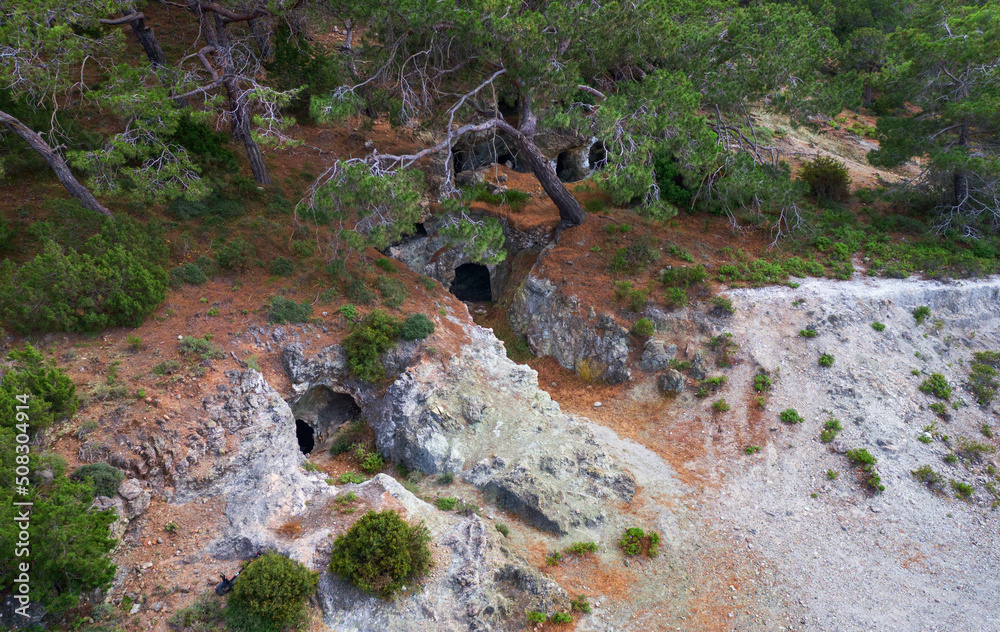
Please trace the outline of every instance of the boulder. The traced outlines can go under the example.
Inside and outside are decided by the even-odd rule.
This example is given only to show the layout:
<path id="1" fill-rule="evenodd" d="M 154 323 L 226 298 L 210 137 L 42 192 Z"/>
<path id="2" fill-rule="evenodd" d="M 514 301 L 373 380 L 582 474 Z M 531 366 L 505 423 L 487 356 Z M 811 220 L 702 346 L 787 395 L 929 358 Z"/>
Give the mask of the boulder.
<path id="1" fill-rule="evenodd" d="M 151 493 L 141 487 L 141 483 L 138 479 L 132 478 L 121 483 L 118 491 L 118 495 L 121 499 L 122 515 L 129 520 L 132 520 L 144 513 L 148 509 L 151 498 Z"/>
<path id="2" fill-rule="evenodd" d="M 665 341 L 657 338 L 651 338 L 646 341 L 640 363 L 640 368 L 646 372 L 653 373 L 665 370 L 669 365 L 670 360 L 675 357 L 677 350 L 676 345 L 671 344 L 667 345 Z"/>
<path id="3" fill-rule="evenodd" d="M 670 369 L 659 376 L 657 383 L 659 390 L 665 394 L 677 394 L 683 392 L 685 385 L 685 378 L 683 374 L 674 369 Z"/>

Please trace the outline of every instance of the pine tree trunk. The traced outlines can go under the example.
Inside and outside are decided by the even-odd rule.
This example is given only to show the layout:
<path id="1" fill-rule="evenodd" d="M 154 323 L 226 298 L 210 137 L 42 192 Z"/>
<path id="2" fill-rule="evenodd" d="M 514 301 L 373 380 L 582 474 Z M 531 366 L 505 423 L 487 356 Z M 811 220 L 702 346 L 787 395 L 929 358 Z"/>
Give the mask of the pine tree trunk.
<path id="1" fill-rule="evenodd" d="M 243 91 L 235 80 L 229 79 L 223 83 L 226 90 L 229 104 L 228 115 L 230 121 L 232 138 L 244 145 L 254 178 L 258 185 L 267 186 L 272 184 L 263 156 L 251 133 L 251 121 L 246 106 L 246 99 Z M 236 73 L 231 53 L 229 37 L 222 18 L 216 13 L 214 27 L 203 13 L 202 18 L 203 31 L 209 44 L 215 47 L 215 56 L 218 66 L 225 76 L 233 77 Z"/>
<path id="2" fill-rule="evenodd" d="M 520 131 L 499 118 L 497 127 L 512 137 L 522 157 L 526 161 L 529 168 L 538 180 L 547 194 L 559 210 L 560 222 L 556 229 L 556 239 L 564 229 L 582 224 L 586 218 L 586 214 L 581 207 L 559 178 L 547 159 L 542 154 L 533 141 Z"/>
<path id="3" fill-rule="evenodd" d="M 90 210 L 101 213 L 114 220 L 112 213 L 93 196 L 90 191 L 78 182 L 65 160 L 56 150 L 49 146 L 41 136 L 26 126 L 20 120 L 0 110 L 0 121 L 26 142 L 30 147 L 41 155 L 52 169 L 61 183 L 71 195 L 78 199 L 84 207 Z"/>
<path id="4" fill-rule="evenodd" d="M 150 62 L 153 69 L 157 74 L 162 73 L 167 65 L 167 59 L 152 29 L 147 26 L 144 19 L 130 20 L 129 25 Z M 184 108 L 189 106 L 186 98 L 181 97 L 173 99 L 178 106 Z M 137 13 L 135 9 L 131 4 L 122 13 L 127 16 Z"/>

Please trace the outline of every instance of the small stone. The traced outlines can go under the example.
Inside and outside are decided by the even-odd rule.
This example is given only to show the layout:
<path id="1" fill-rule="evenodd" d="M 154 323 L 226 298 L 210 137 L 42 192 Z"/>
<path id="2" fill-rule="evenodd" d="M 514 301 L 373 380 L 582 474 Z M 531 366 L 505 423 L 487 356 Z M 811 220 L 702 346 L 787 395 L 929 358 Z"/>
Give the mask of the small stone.
<path id="1" fill-rule="evenodd" d="M 138 613 L 142 605 L 138 604 L 134 604 L 131 609 L 129 613 L 130 615 L 134 615 Z"/>
<path id="2" fill-rule="evenodd" d="M 598 408 L 602 406 L 602 402 L 598 401 L 599 402 L 595 402 L 594 405 L 595 408 Z"/>

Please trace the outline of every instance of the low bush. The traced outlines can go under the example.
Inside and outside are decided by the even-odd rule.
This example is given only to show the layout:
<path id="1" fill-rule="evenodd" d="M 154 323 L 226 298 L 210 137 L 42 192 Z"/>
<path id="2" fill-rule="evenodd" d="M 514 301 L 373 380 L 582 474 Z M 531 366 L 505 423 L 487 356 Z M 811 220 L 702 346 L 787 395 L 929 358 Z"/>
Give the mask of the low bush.
<path id="1" fill-rule="evenodd" d="M 172 269 L 169 274 L 171 287 L 179 287 L 185 284 L 192 285 L 200 285 L 207 282 L 207 276 L 202 268 L 193 263 L 187 263 Z"/>
<path id="2" fill-rule="evenodd" d="M 587 553 L 595 553 L 599 548 L 596 542 L 589 541 L 591 542 L 575 542 L 568 547 L 565 551 L 579 555 L 583 555 Z"/>
<path id="3" fill-rule="evenodd" d="M 631 330 L 632 334 L 638 337 L 646 337 L 650 336 L 655 332 L 655 328 L 651 320 L 647 318 L 643 318 L 636 321 Z"/>
<path id="4" fill-rule="evenodd" d="M 167 360 L 153 367 L 152 372 L 154 374 L 160 376 L 171 374 L 180 369 L 180 362 L 173 360 Z"/>
<path id="5" fill-rule="evenodd" d="M 615 302 L 628 304 L 629 309 L 633 312 L 639 312 L 643 310 L 646 304 L 649 294 L 648 290 L 637 288 L 633 288 L 632 283 L 627 281 L 622 281 L 614 284 L 614 290 L 613 297 Z"/>
<path id="6" fill-rule="evenodd" d="M 806 338 L 813 338 L 817 336 L 816 330 L 811 328 L 808 328 L 800 330 L 799 335 Z"/>
<path id="7" fill-rule="evenodd" d="M 349 371 L 359 379 L 369 382 L 379 382 L 385 379 L 385 370 L 379 357 L 394 346 L 400 331 L 400 325 L 397 320 L 378 310 L 374 310 L 352 328 L 351 333 L 343 340 Z"/>
<path id="8" fill-rule="evenodd" d="M 295 270 L 295 263 L 284 257 L 278 257 L 270 262 L 269 267 L 269 272 L 273 275 L 287 277 L 292 275 Z"/>
<path id="9" fill-rule="evenodd" d="M 716 296 L 711 301 L 712 306 L 711 313 L 716 316 L 728 316 L 735 313 L 736 309 L 731 300 L 726 297 Z"/>
<path id="10" fill-rule="evenodd" d="M 936 471 L 929 465 L 923 465 L 910 473 L 919 481 L 931 487 L 940 487 L 943 483 L 944 479 L 942 475 Z"/>
<path id="11" fill-rule="evenodd" d="M 79 250 L 61 246 L 49 239 L 42 242 L 42 253 L 18 266 L 9 258 L 0 263 L 0 316 L 19 332 L 41 331 L 91 332 L 111 327 L 138 327 L 153 309 L 166 298 L 168 275 L 160 264 L 166 260 L 162 246 L 148 245 L 153 233 L 121 219 L 122 226 L 115 228 L 106 226 L 101 233 L 87 240 Z"/>
<path id="12" fill-rule="evenodd" d="M 800 179 L 808 184 L 812 195 L 819 199 L 826 199 L 841 203 L 849 197 L 850 178 L 847 169 L 843 163 L 829 156 L 819 156 L 813 160 L 803 163 L 798 175 Z"/>
<path id="13" fill-rule="evenodd" d="M 584 595 L 580 595 L 576 598 L 571 600 L 571 610 L 587 613 L 591 613 L 591 606 Z"/>
<path id="14" fill-rule="evenodd" d="M 730 411 L 731 407 L 724 399 L 721 399 L 714 401 L 711 407 L 713 411 L 718 412 L 725 412 Z"/>
<path id="15" fill-rule="evenodd" d="M 825 421 L 824 428 L 821 432 L 820 438 L 823 443 L 829 443 L 833 441 L 842 429 L 841 422 L 834 418 Z"/>
<path id="16" fill-rule="evenodd" d="M 184 355 L 195 354 L 201 356 L 202 359 L 215 359 L 220 358 L 224 355 L 221 350 L 215 343 L 210 340 L 211 336 L 201 338 L 189 336 L 183 336 L 180 342 L 180 352 Z"/>
<path id="17" fill-rule="evenodd" d="M 168 620 L 168 624 L 171 628 L 180 632 L 214 632 L 222 629 L 225 623 L 225 611 L 222 601 L 212 591 L 208 591 L 188 607 L 176 611 Z M 91 629 L 87 632 L 95 632 Z"/>
<path id="18" fill-rule="evenodd" d="M 495 526 L 496 530 L 500 533 L 506 538 L 509 538 L 510 529 L 504 524 L 500 523 L 496 523 Z"/>
<path id="19" fill-rule="evenodd" d="M 794 424 L 803 422 L 804 418 L 794 409 L 789 408 L 783 411 L 779 414 L 779 417 L 782 422 Z"/>
<path id="20" fill-rule="evenodd" d="M 650 531 L 648 534 L 641 528 L 633 527 L 626 530 L 619 541 L 619 545 L 626 555 L 633 556 L 644 554 L 650 557 L 655 557 L 658 553 L 658 545 L 660 538 L 658 533 Z"/>
<path id="21" fill-rule="evenodd" d="M 384 458 L 377 452 L 368 450 L 363 443 L 357 443 L 354 447 L 354 456 L 358 463 L 361 470 L 366 473 L 370 474 L 374 474 L 382 470 L 385 465 Z"/>
<path id="22" fill-rule="evenodd" d="M 921 325 L 928 316 L 930 316 L 931 312 L 930 308 L 927 306 L 920 306 L 912 312 L 913 316 L 917 325 Z"/>
<path id="23" fill-rule="evenodd" d="M 355 523 L 347 532 L 336 539 L 330 561 L 329 570 L 363 590 L 373 593 L 385 599 L 389 599 L 405 586 L 426 573 L 432 562 L 429 546 L 430 538 L 429 532 L 423 524 L 410 526 L 393 511 L 384 511 L 379 513 L 369 512 Z"/>
<path id="24" fill-rule="evenodd" d="M 825 353 L 820 356 L 818 360 L 818 364 L 822 367 L 827 368 L 834 364 L 834 357 L 830 354 Z"/>
<path id="25" fill-rule="evenodd" d="M 966 388 L 974 395 L 979 406 L 988 406 L 995 398 L 1000 387 L 1000 380 L 998 380 L 998 369 L 1000 369 L 1000 352 L 986 351 L 973 354 L 973 360 L 970 366 L 970 372 Z"/>
<path id="26" fill-rule="evenodd" d="M 756 373 L 754 378 L 753 387 L 756 392 L 761 393 L 769 391 L 772 386 L 772 381 L 767 373 L 763 371 Z"/>
<path id="27" fill-rule="evenodd" d="M 256 628 L 255 632 L 269 630 L 277 631 L 287 626 L 304 620 L 307 600 L 316 592 L 319 574 L 310 571 L 303 565 L 277 553 L 266 553 L 249 563 L 240 575 L 239 581 L 235 582 L 227 603 L 226 616 L 229 627 L 236 629 Z"/>
<path id="28" fill-rule="evenodd" d="M 570 623 L 574 620 L 570 614 L 563 612 L 557 612 L 552 615 L 551 619 L 553 623 L 561 624 L 562 623 Z"/>
<path id="29" fill-rule="evenodd" d="M 919 388 L 921 392 L 928 394 L 943 400 L 949 400 L 952 393 L 951 387 L 942 374 L 934 373 L 931 376 L 923 381 Z"/>
<path id="30" fill-rule="evenodd" d="M 660 272 L 659 279 L 662 284 L 668 287 L 685 289 L 702 282 L 707 278 L 707 273 L 703 265 L 699 265 L 688 267 L 674 267 L 668 268 Z"/>
<path id="31" fill-rule="evenodd" d="M 6 357 L 13 364 L 0 374 L 0 427 L 12 428 L 17 424 L 28 424 L 29 435 L 58 421 L 71 418 L 81 405 L 74 382 L 50 360 L 46 360 L 36 348 L 26 343 L 23 349 L 14 349 Z M 22 401 L 24 395 L 31 395 L 26 402 Z"/>
<path id="32" fill-rule="evenodd" d="M 89 481 L 93 488 L 94 496 L 104 496 L 113 498 L 116 494 L 124 476 L 121 470 L 106 463 L 102 462 L 83 465 L 74 470 L 70 477 L 74 481 Z"/>
<path id="33" fill-rule="evenodd" d="M 362 305 L 370 305 L 375 301 L 376 295 L 361 278 L 355 278 L 348 283 L 346 290 L 346 294 L 350 300 Z"/>
<path id="34" fill-rule="evenodd" d="M 537 611 L 527 611 L 526 616 L 529 622 L 537 624 L 545 623 L 547 619 L 547 614 Z"/>
<path id="35" fill-rule="evenodd" d="M 974 487 L 972 485 L 952 479 L 949 482 L 951 487 L 955 492 L 957 497 L 963 499 L 967 499 L 971 497 L 974 491 Z"/>
<path id="36" fill-rule="evenodd" d="M 313 309 L 312 305 L 305 301 L 299 304 L 294 301 L 279 295 L 271 296 L 270 304 L 268 310 L 268 322 L 273 324 L 296 323 L 304 323 L 309 321 Z"/>
<path id="37" fill-rule="evenodd" d="M 435 324 L 426 315 L 417 313 L 409 316 L 403 324 L 400 330 L 400 336 L 405 340 L 409 341 L 422 340 L 434 333 L 435 329 Z"/>
<path id="38" fill-rule="evenodd" d="M 458 502 L 458 498 L 454 497 L 440 497 L 435 500 L 435 504 L 437 508 L 443 511 L 449 511 L 453 510 Z"/>
<path id="39" fill-rule="evenodd" d="M 376 277 L 375 285 L 382 297 L 382 303 L 387 306 L 393 308 L 399 307 L 405 300 L 408 296 L 408 291 L 404 283 L 398 279 L 393 278 L 383 275 Z"/>
<path id="40" fill-rule="evenodd" d="M 242 238 L 237 238 L 223 245 L 218 251 L 216 255 L 219 266 L 224 270 L 244 271 L 248 269 L 256 263 L 256 249 L 253 244 Z"/>
<path id="41" fill-rule="evenodd" d="M 872 328 L 876 331 L 880 332 L 884 331 L 886 327 L 883 323 L 877 321 L 872 323 Z"/>
<path id="42" fill-rule="evenodd" d="M 663 297 L 664 303 L 668 310 L 672 310 L 681 309 L 687 305 L 687 295 L 684 289 L 675 287 L 670 287 L 665 290 Z"/>

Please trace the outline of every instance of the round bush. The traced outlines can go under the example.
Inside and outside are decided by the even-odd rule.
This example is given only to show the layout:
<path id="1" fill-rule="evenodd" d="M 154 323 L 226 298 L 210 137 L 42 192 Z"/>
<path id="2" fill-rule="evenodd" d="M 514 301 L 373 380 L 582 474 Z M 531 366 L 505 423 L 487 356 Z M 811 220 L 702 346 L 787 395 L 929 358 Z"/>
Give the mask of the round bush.
<path id="1" fill-rule="evenodd" d="M 430 535 L 423 523 L 412 527 L 392 511 L 374 512 L 370 511 L 335 541 L 329 570 L 365 591 L 371 592 L 385 599 L 391 598 L 405 585 L 415 578 L 422 576 L 431 566 Z"/>
<path id="2" fill-rule="evenodd" d="M 172 286 L 178 287 L 184 284 L 197 285 L 203 284 L 207 281 L 207 277 L 203 269 L 194 263 L 187 263 L 174 268 L 170 272 L 170 281 Z"/>
<path id="3" fill-rule="evenodd" d="M 280 257 L 270 262 L 269 270 L 272 275 L 283 276 L 291 276 L 295 270 L 295 264 L 290 260 L 284 257 Z"/>
<path id="4" fill-rule="evenodd" d="M 94 496 L 101 496 L 114 497 L 124 477 L 123 472 L 105 462 L 82 465 L 71 473 L 70 478 L 77 481 L 90 480 L 94 491 Z"/>
<path id="5" fill-rule="evenodd" d="M 266 553 L 250 563 L 235 582 L 227 604 L 227 620 L 237 625 L 229 625 L 233 629 L 255 628 L 259 630 L 276 630 L 302 617 L 306 600 L 315 593 L 318 583 L 318 573 L 309 571 L 305 566 L 277 553 Z"/>
<path id="6" fill-rule="evenodd" d="M 409 316 L 404 323 L 400 333 L 401 337 L 405 340 L 412 341 L 424 339 L 435 332 L 435 324 L 426 315 L 417 313 Z"/>
<path id="7" fill-rule="evenodd" d="M 638 337 L 647 337 L 652 335 L 655 331 L 654 325 L 650 319 L 646 318 L 642 318 L 635 323 L 632 328 L 632 334 Z"/>
<path id="8" fill-rule="evenodd" d="M 847 169 L 843 163 L 831 157 L 825 156 L 819 156 L 814 160 L 804 163 L 799 173 L 799 178 L 808 184 L 811 192 L 815 197 L 840 202 L 846 199 L 849 195 L 850 178 Z"/>

